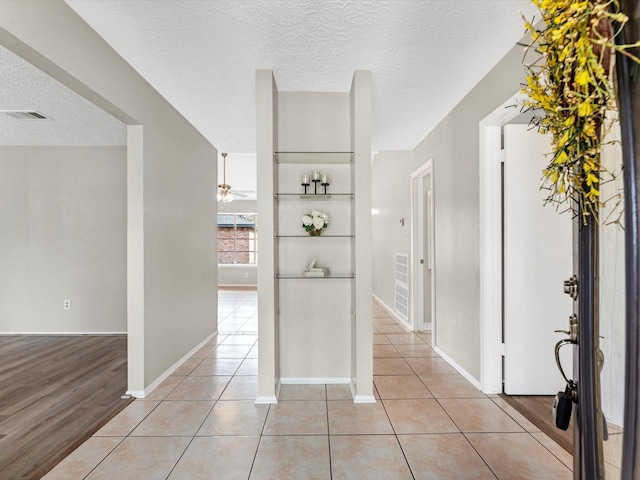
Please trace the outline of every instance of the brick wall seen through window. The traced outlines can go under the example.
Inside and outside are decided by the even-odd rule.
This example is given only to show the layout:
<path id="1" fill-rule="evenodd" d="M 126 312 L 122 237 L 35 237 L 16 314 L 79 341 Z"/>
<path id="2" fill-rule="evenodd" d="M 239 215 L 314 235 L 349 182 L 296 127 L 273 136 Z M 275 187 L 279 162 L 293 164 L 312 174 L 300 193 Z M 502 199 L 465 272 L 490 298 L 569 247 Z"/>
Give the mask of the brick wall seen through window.
<path id="1" fill-rule="evenodd" d="M 218 214 L 217 239 L 218 264 L 240 264 L 257 265 L 257 245 L 256 214 Z"/>

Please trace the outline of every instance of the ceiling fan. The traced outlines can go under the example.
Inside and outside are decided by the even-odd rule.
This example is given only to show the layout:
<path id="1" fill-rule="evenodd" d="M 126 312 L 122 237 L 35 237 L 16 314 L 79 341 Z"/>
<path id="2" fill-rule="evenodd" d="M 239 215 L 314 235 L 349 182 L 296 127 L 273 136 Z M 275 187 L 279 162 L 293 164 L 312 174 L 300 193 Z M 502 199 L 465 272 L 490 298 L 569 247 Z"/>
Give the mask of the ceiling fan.
<path id="1" fill-rule="evenodd" d="M 226 161 L 227 153 L 220 153 L 223 157 L 223 183 L 218 184 L 217 200 L 226 203 L 230 202 L 236 198 L 248 197 L 247 193 L 253 193 L 251 192 L 239 191 L 233 190 L 231 186 L 226 183 Z"/>

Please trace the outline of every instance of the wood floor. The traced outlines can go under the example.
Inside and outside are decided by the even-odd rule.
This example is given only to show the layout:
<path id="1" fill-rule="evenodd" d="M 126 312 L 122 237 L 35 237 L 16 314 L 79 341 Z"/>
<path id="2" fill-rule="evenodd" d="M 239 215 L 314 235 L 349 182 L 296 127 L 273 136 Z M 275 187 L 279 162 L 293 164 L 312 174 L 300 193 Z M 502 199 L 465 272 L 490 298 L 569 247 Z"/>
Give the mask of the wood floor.
<path id="1" fill-rule="evenodd" d="M 553 423 L 552 414 L 553 396 L 535 396 L 531 395 L 523 396 L 504 395 L 502 396 L 507 402 L 532 423 L 555 441 L 567 451 L 573 454 L 573 417 L 567 431 L 557 429 Z"/>
<path id="2" fill-rule="evenodd" d="M 127 363 L 126 335 L 103 336 L 0 336 L 0 480 L 39 479 L 131 401 L 120 399 L 126 390 Z"/>

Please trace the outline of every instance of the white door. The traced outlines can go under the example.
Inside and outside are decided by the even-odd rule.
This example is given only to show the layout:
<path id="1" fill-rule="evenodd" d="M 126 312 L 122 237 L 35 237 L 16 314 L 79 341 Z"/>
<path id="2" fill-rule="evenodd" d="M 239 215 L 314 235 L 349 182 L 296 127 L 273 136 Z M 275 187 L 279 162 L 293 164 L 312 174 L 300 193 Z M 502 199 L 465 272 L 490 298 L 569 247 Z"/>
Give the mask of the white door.
<path id="1" fill-rule="evenodd" d="M 553 331 L 559 329 L 567 330 L 572 309 L 572 299 L 563 292 L 563 282 L 572 275 L 572 218 L 570 213 L 559 214 L 553 205 L 542 206 L 547 190 L 540 190 L 542 171 L 547 163 L 545 155 L 551 151 L 549 139 L 524 125 L 505 125 L 504 130 L 505 163 L 504 170 L 504 326 L 505 351 L 504 393 L 515 395 L 548 395 L 564 389 L 564 382 L 556 366 L 554 352 L 555 342 L 567 336 Z M 563 347 L 562 352 L 563 365 L 568 376 L 572 373 L 571 347 Z"/>
<path id="2" fill-rule="evenodd" d="M 432 172 L 429 172 L 423 179 L 423 195 L 422 200 L 423 226 L 422 233 L 423 237 L 422 244 L 423 250 L 422 254 L 423 264 L 423 324 L 421 329 L 431 328 L 433 320 L 432 317 L 432 292 L 433 257 L 432 259 L 433 238 L 432 234 L 433 230 L 432 185 Z"/>
<path id="3" fill-rule="evenodd" d="M 413 173 L 411 186 L 412 192 L 412 278 L 411 292 L 412 300 L 412 326 L 414 330 L 434 330 L 434 292 L 435 288 L 434 235 L 433 180 L 432 160 L 430 160 Z"/>

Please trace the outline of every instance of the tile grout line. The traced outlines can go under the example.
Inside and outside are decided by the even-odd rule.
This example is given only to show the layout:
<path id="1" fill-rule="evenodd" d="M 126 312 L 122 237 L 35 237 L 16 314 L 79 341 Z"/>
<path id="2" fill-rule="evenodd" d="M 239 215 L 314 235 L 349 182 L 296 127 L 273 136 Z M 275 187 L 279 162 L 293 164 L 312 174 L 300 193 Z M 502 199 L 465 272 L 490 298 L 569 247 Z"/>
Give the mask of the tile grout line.
<path id="1" fill-rule="evenodd" d="M 533 432 L 528 431 L 525 426 L 520 424 L 511 414 L 495 401 L 493 397 L 487 397 L 499 408 L 515 422 L 534 440 L 559 461 L 563 465 L 571 471 L 574 471 L 566 465 L 560 458 L 545 445 L 532 435 Z M 541 431 L 540 431 L 534 433 L 542 433 L 548 438 L 553 441 L 548 435 Z M 523 418 L 528 421 L 524 416 Z M 557 445 L 555 441 L 553 442 Z M 573 457 L 568 451 L 568 453 Z"/>
<path id="2" fill-rule="evenodd" d="M 101 460 L 92 468 L 90 470 L 83 478 L 83 480 L 87 478 L 106 460 L 128 437 L 129 436 L 124 436 L 126 437 L 122 437 L 120 441 L 106 454 L 102 460 Z M 49 473 L 51 472 L 47 472 L 47 474 Z M 89 437 L 92 438 L 94 437 Z"/>
<path id="3" fill-rule="evenodd" d="M 330 428 L 328 406 L 329 404 L 327 384 L 324 385 L 325 397 L 325 407 L 327 423 L 327 435 L 328 443 L 329 465 L 329 474 L 330 480 L 334 479 L 333 478 L 332 462 L 331 443 L 331 433 Z"/>
<path id="4" fill-rule="evenodd" d="M 415 480 L 415 475 L 412 469 L 409 461 L 405 453 L 397 433 L 394 425 L 390 417 L 385 404 L 382 398 L 377 386 L 374 381 L 373 387 L 378 394 L 378 399 L 382 406 L 393 432 L 393 434 L 399 447 L 413 480 Z"/>

